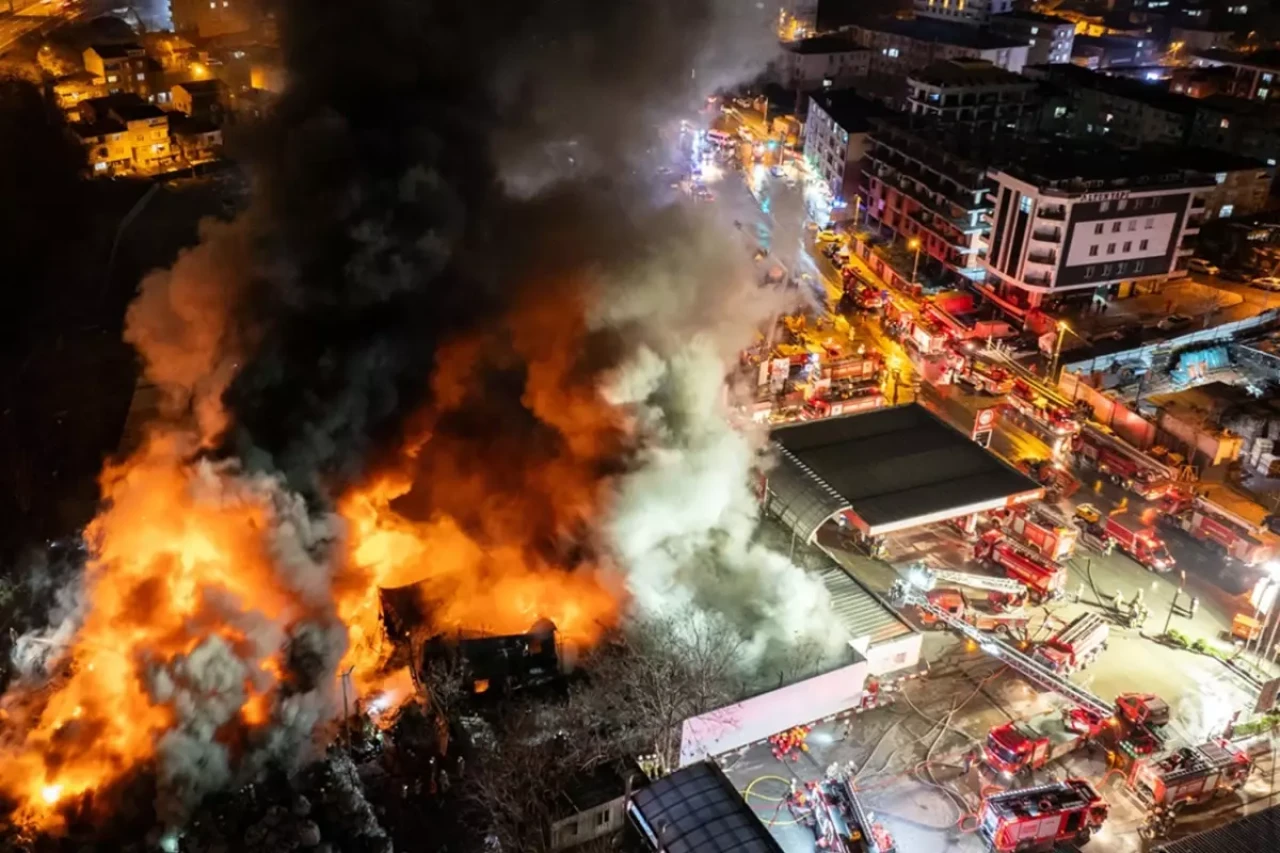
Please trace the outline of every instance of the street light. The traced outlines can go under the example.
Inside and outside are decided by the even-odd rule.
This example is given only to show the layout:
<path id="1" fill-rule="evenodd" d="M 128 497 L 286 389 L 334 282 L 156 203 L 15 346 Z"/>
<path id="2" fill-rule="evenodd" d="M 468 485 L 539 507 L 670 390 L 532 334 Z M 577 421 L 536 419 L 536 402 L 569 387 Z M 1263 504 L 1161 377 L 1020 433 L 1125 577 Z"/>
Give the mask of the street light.
<path id="1" fill-rule="evenodd" d="M 850 233 L 856 233 L 858 226 L 860 209 L 860 205 L 862 198 L 860 194 L 855 194 L 854 201 L 854 210 L 852 232 Z"/>
<path id="2" fill-rule="evenodd" d="M 920 256 L 921 242 L 919 238 L 911 238 L 908 242 L 908 248 L 915 251 L 915 256 L 912 277 L 912 286 L 916 285 L 918 281 L 918 268 Z"/>
<path id="3" fill-rule="evenodd" d="M 1074 333 L 1065 321 L 1059 320 L 1057 324 L 1058 333 L 1055 345 L 1049 378 L 1050 382 L 1056 384 L 1061 349 L 1066 332 Z"/>

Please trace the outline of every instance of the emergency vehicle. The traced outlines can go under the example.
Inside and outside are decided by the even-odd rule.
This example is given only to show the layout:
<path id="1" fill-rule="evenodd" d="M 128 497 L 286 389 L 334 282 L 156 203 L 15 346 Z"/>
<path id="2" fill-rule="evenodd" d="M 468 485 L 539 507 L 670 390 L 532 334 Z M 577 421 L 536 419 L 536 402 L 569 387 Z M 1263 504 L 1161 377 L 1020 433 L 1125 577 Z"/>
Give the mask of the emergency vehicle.
<path id="1" fill-rule="evenodd" d="M 1222 552 L 1225 557 L 1247 567 L 1261 565 L 1273 557 L 1273 548 L 1262 539 L 1263 532 L 1247 520 L 1204 498 L 1192 496 L 1180 490 L 1173 490 L 1165 497 L 1162 508 L 1161 522 L 1182 530 L 1194 538 Z"/>
<path id="2" fill-rule="evenodd" d="M 1086 780 L 1070 779 L 1047 785 L 1005 792 L 985 798 L 978 819 L 978 830 L 991 850 L 1024 853 L 1038 853 L 1052 850 L 1061 842 L 1086 843 L 1094 832 L 1105 823 L 1110 807 Z"/>
<path id="3" fill-rule="evenodd" d="M 1165 543 L 1156 533 L 1153 528 L 1145 527 L 1117 516 L 1107 516 L 1086 529 L 1103 540 L 1112 542 L 1137 562 L 1149 570 L 1159 573 L 1171 572 L 1177 563 L 1169 552 Z"/>
<path id="4" fill-rule="evenodd" d="M 1081 432 L 1083 418 L 1075 409 L 1052 401 L 1027 381 L 1019 378 L 1014 380 L 1008 394 L 1007 401 L 1011 409 L 1022 417 L 1025 424 L 1048 437 L 1057 439 L 1074 437 Z"/>
<path id="5" fill-rule="evenodd" d="M 1030 549 L 1015 542 L 997 527 L 984 532 L 975 546 L 975 559 L 983 561 L 987 566 L 1001 566 L 1008 577 L 1018 580 L 1025 584 L 1033 601 L 1039 602 L 1060 597 L 1064 591 L 1067 573 L 1063 567 L 1046 561 Z"/>
<path id="6" fill-rule="evenodd" d="M 925 593 L 927 601 L 933 607 L 982 631 L 1005 635 L 1016 632 L 1020 635 L 1025 632 L 1030 617 L 1021 610 L 984 611 L 975 607 L 961 590 L 952 588 L 931 589 Z M 918 616 L 924 626 L 939 630 L 949 627 L 929 610 L 921 608 Z"/>
<path id="7" fill-rule="evenodd" d="M 1106 648 L 1109 635 L 1109 625 L 1097 612 L 1088 612 L 1079 616 L 1037 648 L 1032 655 L 1055 672 L 1066 674 L 1081 670 L 1090 663 Z"/>
<path id="8" fill-rule="evenodd" d="M 1008 394 L 1014 386 L 1014 379 L 1011 373 L 1004 369 L 979 360 L 967 360 L 957 373 L 956 381 L 970 386 L 978 393 L 984 393 L 994 396 L 1002 396 Z"/>
<path id="9" fill-rule="evenodd" d="M 1145 822 L 1140 831 L 1145 837 L 1160 837 L 1168 834 L 1180 809 L 1205 802 L 1221 794 L 1238 790 L 1245 784 L 1253 767 L 1253 760 L 1246 747 L 1223 739 L 1216 739 L 1204 744 L 1179 749 L 1158 760 L 1139 762 L 1133 773 L 1132 786 L 1148 809 Z"/>
<path id="10" fill-rule="evenodd" d="M 1080 489 L 1080 482 L 1062 465 L 1050 459 L 1022 459 L 1017 464 L 1018 469 L 1026 473 L 1046 488 L 1046 498 L 1055 501 L 1071 497 Z"/>
<path id="11" fill-rule="evenodd" d="M 1148 500 L 1156 500 L 1165 496 L 1171 488 L 1176 472 L 1139 451 L 1120 439 L 1105 433 L 1092 425 L 1087 425 L 1079 435 L 1077 454 L 1078 461 L 1085 466 L 1094 468 L 1115 484 Z"/>
<path id="12" fill-rule="evenodd" d="M 995 612 L 1000 612 L 1025 605 L 1028 593 L 1026 585 L 1014 579 L 990 576 L 932 567 L 919 563 L 908 571 L 908 581 L 917 588 L 926 591 L 934 589 L 940 584 L 956 585 L 986 592 L 987 605 Z"/>
<path id="13" fill-rule="evenodd" d="M 1079 538 L 1079 529 L 1065 516 L 1048 504 L 1036 503 L 1009 513 L 1004 519 L 1004 530 L 1042 556 L 1053 562 L 1061 562 L 1073 555 Z"/>

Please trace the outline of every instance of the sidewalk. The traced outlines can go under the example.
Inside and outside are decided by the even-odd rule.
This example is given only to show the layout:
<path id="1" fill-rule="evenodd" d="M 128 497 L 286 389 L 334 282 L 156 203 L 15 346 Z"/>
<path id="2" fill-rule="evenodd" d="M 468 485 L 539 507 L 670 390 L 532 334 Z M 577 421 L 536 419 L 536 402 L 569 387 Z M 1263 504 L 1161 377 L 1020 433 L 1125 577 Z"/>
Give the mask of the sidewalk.
<path id="1" fill-rule="evenodd" d="M 1231 309 L 1244 303 L 1244 298 L 1239 294 L 1190 281 L 1181 281 L 1169 285 L 1155 293 L 1110 301 L 1101 315 L 1087 310 L 1074 312 L 1065 317 L 1073 328 L 1084 334 L 1101 331 L 1132 322 L 1151 324 L 1173 313 L 1188 315 L 1198 320 L 1190 329 L 1200 328 L 1204 325 L 1213 325 L 1233 319 Z"/>

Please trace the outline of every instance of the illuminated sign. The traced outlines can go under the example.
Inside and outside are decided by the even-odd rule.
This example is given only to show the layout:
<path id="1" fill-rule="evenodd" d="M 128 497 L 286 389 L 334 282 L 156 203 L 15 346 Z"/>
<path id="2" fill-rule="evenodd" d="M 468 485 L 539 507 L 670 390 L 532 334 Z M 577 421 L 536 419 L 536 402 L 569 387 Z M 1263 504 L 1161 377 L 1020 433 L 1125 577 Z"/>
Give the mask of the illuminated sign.
<path id="1" fill-rule="evenodd" d="M 1128 198 L 1130 194 L 1130 190 L 1121 190 L 1106 192 L 1084 194 L 1079 201 L 1086 202 L 1123 199 Z"/>

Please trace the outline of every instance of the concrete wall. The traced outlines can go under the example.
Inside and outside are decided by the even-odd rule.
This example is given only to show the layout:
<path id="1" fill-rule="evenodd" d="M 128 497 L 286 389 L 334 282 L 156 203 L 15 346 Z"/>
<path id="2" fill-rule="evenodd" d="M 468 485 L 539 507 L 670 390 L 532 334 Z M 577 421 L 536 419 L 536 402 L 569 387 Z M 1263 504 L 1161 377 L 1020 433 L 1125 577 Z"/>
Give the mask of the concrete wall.
<path id="1" fill-rule="evenodd" d="M 865 682 L 870 670 L 867 660 L 857 661 L 834 670 L 685 720 L 682 727 L 680 762 L 681 767 L 743 747 L 786 729 L 828 717 L 857 706 L 862 700 Z"/>
<path id="2" fill-rule="evenodd" d="M 870 647 L 863 653 L 867 660 L 870 675 L 879 677 L 917 666 L 919 662 L 923 635 L 915 630 L 910 633 Z"/>

